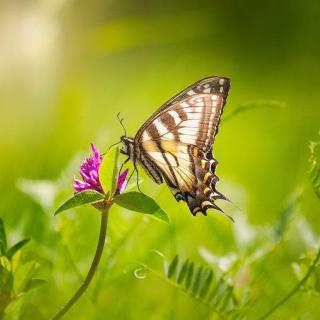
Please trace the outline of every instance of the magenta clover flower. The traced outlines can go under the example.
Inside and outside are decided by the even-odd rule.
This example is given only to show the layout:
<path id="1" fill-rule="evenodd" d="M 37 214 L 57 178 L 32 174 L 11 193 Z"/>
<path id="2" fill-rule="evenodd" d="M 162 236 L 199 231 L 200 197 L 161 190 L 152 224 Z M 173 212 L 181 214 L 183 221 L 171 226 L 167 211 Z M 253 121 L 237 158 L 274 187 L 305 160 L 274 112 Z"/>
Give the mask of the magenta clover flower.
<path id="1" fill-rule="evenodd" d="M 116 193 L 119 194 L 123 192 L 126 188 L 127 186 L 127 182 L 126 178 L 128 173 L 128 167 L 127 169 L 123 171 L 123 172 L 119 174 L 118 178 L 117 185 Z"/>
<path id="2" fill-rule="evenodd" d="M 73 188 L 75 189 L 76 193 L 87 190 L 94 190 L 104 194 L 105 193 L 99 179 L 99 168 L 101 164 L 102 160 L 102 156 L 97 148 L 91 143 L 92 155 L 88 157 L 81 163 L 80 168 L 80 173 L 82 180 L 78 179 L 74 176 L 74 181 Z M 126 179 L 128 172 L 128 168 L 126 170 L 119 174 L 117 184 L 116 195 L 124 191 L 126 187 L 127 183 Z"/>

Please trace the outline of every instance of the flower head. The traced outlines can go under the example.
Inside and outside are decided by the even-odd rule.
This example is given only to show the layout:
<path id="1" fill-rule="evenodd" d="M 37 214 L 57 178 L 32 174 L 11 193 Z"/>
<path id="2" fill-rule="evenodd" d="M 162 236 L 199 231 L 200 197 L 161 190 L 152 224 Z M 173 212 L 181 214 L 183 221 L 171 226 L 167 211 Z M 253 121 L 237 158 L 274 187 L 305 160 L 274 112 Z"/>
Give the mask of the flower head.
<path id="1" fill-rule="evenodd" d="M 74 177 L 74 181 L 73 188 L 77 191 L 75 192 L 80 192 L 86 190 L 95 190 L 101 193 L 104 193 L 103 189 L 99 180 L 99 168 L 102 161 L 102 157 L 100 153 L 96 147 L 91 143 L 92 156 L 87 157 L 80 165 L 80 173 L 82 181 Z"/>
<path id="2" fill-rule="evenodd" d="M 128 169 L 126 169 L 126 170 L 119 174 L 117 184 L 117 188 L 116 193 L 118 194 L 122 193 L 125 189 L 127 185 L 127 181 L 126 178 L 128 173 Z"/>
<path id="3" fill-rule="evenodd" d="M 76 193 L 87 190 L 93 190 L 97 191 L 101 193 L 105 193 L 99 179 L 99 170 L 102 160 L 102 156 L 97 148 L 92 144 L 91 145 L 92 155 L 88 157 L 81 163 L 80 168 L 80 173 L 82 180 L 78 179 L 75 176 L 73 187 L 75 189 Z M 126 187 L 127 183 L 126 178 L 128 173 L 128 169 L 127 169 L 118 175 L 116 194 L 122 193 Z"/>

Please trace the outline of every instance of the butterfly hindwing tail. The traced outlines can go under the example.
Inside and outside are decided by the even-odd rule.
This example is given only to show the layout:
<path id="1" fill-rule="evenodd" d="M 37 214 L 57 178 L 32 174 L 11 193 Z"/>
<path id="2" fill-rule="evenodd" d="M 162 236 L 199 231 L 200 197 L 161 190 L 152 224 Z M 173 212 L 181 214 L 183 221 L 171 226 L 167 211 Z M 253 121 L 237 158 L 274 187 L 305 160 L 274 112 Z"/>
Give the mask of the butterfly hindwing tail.
<path id="1" fill-rule="evenodd" d="M 227 200 L 226 197 L 216 190 L 216 184 L 220 179 L 215 175 L 215 171 L 217 164 L 217 160 L 213 158 L 211 150 L 205 152 L 195 146 L 189 149 L 194 161 L 194 169 L 197 180 L 194 191 L 195 197 L 190 194 L 185 195 L 186 201 L 192 214 L 195 215 L 200 212 L 206 215 L 206 211 L 211 208 L 219 211 L 223 212 L 221 208 L 220 208 L 215 204 L 215 200 L 220 199 Z"/>

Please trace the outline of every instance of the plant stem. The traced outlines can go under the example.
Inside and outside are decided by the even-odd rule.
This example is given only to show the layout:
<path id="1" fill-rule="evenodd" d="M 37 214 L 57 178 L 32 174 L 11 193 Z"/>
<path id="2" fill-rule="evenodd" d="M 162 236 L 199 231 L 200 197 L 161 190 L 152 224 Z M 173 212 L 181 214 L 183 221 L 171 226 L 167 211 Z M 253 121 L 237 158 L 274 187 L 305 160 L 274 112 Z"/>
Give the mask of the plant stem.
<path id="1" fill-rule="evenodd" d="M 96 249 L 95 255 L 92 262 L 89 270 L 87 275 L 82 284 L 76 292 L 66 304 L 62 308 L 51 320 L 57 320 L 62 318 L 71 308 L 79 299 L 84 293 L 87 289 L 91 282 L 94 276 L 100 261 L 102 254 L 105 242 L 106 234 L 107 230 L 108 214 L 108 209 L 104 210 L 106 211 L 101 212 L 101 216 L 100 229 L 99 238 Z"/>
<path id="2" fill-rule="evenodd" d="M 263 320 L 270 316 L 273 313 L 282 305 L 288 301 L 294 294 L 298 292 L 301 287 L 308 279 L 312 273 L 313 273 L 320 258 L 320 249 L 318 249 L 318 252 L 316 257 L 311 265 L 308 270 L 306 274 L 294 288 L 283 298 L 268 311 L 262 316 L 258 320 Z"/>

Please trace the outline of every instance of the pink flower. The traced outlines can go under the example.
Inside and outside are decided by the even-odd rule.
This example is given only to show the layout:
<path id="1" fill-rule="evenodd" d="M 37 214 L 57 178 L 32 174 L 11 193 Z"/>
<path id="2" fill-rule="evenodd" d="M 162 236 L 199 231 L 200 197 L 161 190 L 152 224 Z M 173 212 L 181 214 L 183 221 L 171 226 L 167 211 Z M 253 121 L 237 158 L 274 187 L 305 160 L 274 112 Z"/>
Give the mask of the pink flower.
<path id="1" fill-rule="evenodd" d="M 74 177 L 74 182 L 73 187 L 77 193 L 86 190 L 94 190 L 104 194 L 105 193 L 99 179 L 99 168 L 101 164 L 102 160 L 102 156 L 97 148 L 91 143 L 92 155 L 88 157 L 81 163 L 80 168 L 80 173 L 82 180 L 78 179 L 79 178 Z M 126 179 L 128 171 L 127 168 L 125 171 L 119 174 L 117 184 L 117 188 L 116 193 L 118 194 L 124 191 L 127 183 Z"/>
<path id="2" fill-rule="evenodd" d="M 119 174 L 117 184 L 117 188 L 116 193 L 118 194 L 122 193 L 125 189 L 127 185 L 127 183 L 126 178 L 128 173 L 128 169 L 126 169 L 126 170 Z"/>

